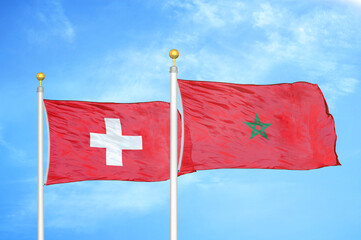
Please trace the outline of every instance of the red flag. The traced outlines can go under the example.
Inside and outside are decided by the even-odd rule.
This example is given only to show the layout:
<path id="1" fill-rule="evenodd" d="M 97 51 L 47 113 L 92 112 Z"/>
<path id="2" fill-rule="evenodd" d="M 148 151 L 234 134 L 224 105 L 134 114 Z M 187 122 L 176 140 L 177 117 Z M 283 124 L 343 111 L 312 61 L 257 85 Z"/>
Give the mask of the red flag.
<path id="1" fill-rule="evenodd" d="M 47 185 L 61 183 L 88 180 L 117 180 L 140 181 L 160 181 L 169 179 L 170 171 L 169 167 L 170 151 L 170 108 L 169 103 L 161 102 L 136 103 L 130 104 L 65 101 L 44 100 L 49 125 L 50 148 L 48 173 L 46 183 Z M 182 168 L 179 174 L 193 172 L 193 165 L 185 159 L 182 163 Z M 178 128 L 179 141 L 181 136 L 181 123 Z"/>
<path id="2" fill-rule="evenodd" d="M 185 132 L 185 153 L 190 154 L 196 170 L 227 168 L 251 168 L 304 170 L 336 165 L 340 165 L 335 149 L 336 137 L 334 122 L 321 91 L 317 85 L 304 82 L 289 84 L 261 85 L 245 85 L 215 82 L 178 80 L 183 105 Z"/>

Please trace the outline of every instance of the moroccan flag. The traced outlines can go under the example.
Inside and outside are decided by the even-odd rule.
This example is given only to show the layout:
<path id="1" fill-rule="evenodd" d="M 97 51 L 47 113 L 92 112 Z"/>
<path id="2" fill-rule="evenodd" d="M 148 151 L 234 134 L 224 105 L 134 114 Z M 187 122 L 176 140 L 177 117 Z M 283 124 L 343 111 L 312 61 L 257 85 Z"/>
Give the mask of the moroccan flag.
<path id="1" fill-rule="evenodd" d="M 89 180 L 116 180 L 139 181 L 160 181 L 169 179 L 170 171 L 170 103 L 158 102 L 134 103 L 130 104 L 68 101 L 44 100 L 49 126 L 50 148 L 46 185 L 61 183 Z M 193 165 L 184 159 L 179 175 L 194 171 Z M 181 123 L 178 128 L 179 142 L 181 137 Z"/>
<path id="2" fill-rule="evenodd" d="M 178 80 L 183 105 L 185 132 L 184 152 L 190 156 L 196 170 L 227 168 L 248 168 L 304 170 L 336 165 L 340 165 L 335 149 L 336 137 L 334 122 L 321 91 L 317 85 L 304 82 L 289 84 L 261 85 L 247 85 L 213 82 Z"/>

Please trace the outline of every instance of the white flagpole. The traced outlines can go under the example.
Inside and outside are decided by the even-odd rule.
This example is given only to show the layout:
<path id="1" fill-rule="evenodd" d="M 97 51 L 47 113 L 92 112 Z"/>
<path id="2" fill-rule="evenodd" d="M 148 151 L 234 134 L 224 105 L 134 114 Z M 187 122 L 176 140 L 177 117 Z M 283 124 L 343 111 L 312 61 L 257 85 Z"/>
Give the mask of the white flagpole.
<path id="1" fill-rule="evenodd" d="M 44 240 L 44 184 L 43 177 L 44 179 L 43 166 L 44 161 L 43 152 L 43 97 L 44 88 L 41 86 L 42 80 L 44 80 L 45 76 L 43 73 L 39 72 L 36 77 L 40 81 L 40 85 L 37 89 L 38 97 L 38 240 Z"/>
<path id="2" fill-rule="evenodd" d="M 175 65 L 175 59 L 179 56 L 179 52 L 175 49 L 173 49 L 169 52 L 169 56 L 173 59 L 173 66 L 170 67 L 171 94 L 170 101 L 170 240 L 177 240 L 178 235 L 177 230 L 177 178 L 178 174 L 177 159 L 177 77 L 178 69 Z"/>

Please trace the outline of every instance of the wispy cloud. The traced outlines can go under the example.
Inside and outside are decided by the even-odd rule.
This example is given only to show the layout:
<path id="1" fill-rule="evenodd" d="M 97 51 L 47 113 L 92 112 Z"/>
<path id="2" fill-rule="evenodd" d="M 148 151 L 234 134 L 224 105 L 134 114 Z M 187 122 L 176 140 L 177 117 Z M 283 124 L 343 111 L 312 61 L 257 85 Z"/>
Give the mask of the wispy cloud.
<path id="1" fill-rule="evenodd" d="M 189 192 L 196 193 L 196 204 L 189 204 L 188 209 L 190 211 L 198 210 L 193 219 L 188 219 L 191 221 L 197 221 L 198 216 L 209 216 L 205 218 L 206 224 L 204 225 L 217 224 L 212 221 L 207 222 L 208 219 L 215 219 L 227 217 L 227 219 L 223 219 L 222 222 L 228 222 L 239 221 L 239 214 L 241 214 L 243 219 L 252 219 L 263 218 L 266 216 L 270 217 L 278 212 L 280 208 L 285 207 L 284 202 L 274 202 L 267 197 L 273 192 L 281 192 L 293 185 L 291 182 L 284 182 L 278 181 L 266 183 L 263 181 L 257 183 L 252 176 L 252 180 L 237 182 L 229 169 L 227 173 L 223 172 L 205 171 L 200 171 L 195 174 L 183 176 L 180 181 L 180 195 L 190 197 Z M 210 213 L 204 208 L 198 205 L 205 202 L 210 206 L 216 206 Z M 219 202 L 227 203 L 220 207 Z M 183 200 L 188 201 L 189 199 Z M 239 175 L 237 179 L 239 180 Z"/>
<path id="2" fill-rule="evenodd" d="M 330 1 L 337 2 L 345 4 L 350 4 L 348 5 L 359 7 L 361 8 L 361 1 L 359 0 L 328 0 Z"/>
<path id="3" fill-rule="evenodd" d="M 359 80 L 358 66 L 354 64 L 353 58 L 355 57 L 356 52 L 361 53 L 361 33 L 353 27 L 361 23 L 359 18 L 355 15 L 351 14 L 345 14 L 342 9 L 338 9 L 333 8 L 325 9 L 312 8 L 307 12 L 301 14 L 293 12 L 281 6 L 273 5 L 269 3 L 263 3 L 253 10 L 253 24 L 263 32 L 267 38 L 256 42 L 251 49 L 250 54 L 257 62 L 262 61 L 263 63 L 264 78 L 258 81 L 270 81 L 265 78 L 273 77 L 275 70 L 279 70 L 280 76 L 287 69 L 278 67 L 282 65 L 289 66 L 291 65 L 293 74 L 298 72 L 299 76 L 293 76 L 288 80 L 291 81 L 296 79 L 318 83 L 323 86 L 335 85 L 335 86 L 322 88 L 333 103 L 338 97 L 353 93 L 358 84 Z M 348 53 L 348 58 L 343 56 Z M 257 79 L 262 76 L 256 75 Z"/>
<path id="4" fill-rule="evenodd" d="M 183 2 L 175 1 L 168 1 L 163 7 L 170 8 L 175 7 L 177 12 L 179 8 L 183 11 L 180 14 L 178 11 L 178 16 L 182 16 L 185 10 L 188 16 L 184 21 L 191 21 L 206 27 L 207 28 L 211 27 L 211 28 L 215 27 L 218 28 L 226 26 L 228 24 L 236 24 L 241 23 L 244 19 L 244 5 L 242 2 L 228 1 L 218 1 L 196 0 L 188 0 Z"/>
<path id="5" fill-rule="evenodd" d="M 351 94 L 355 92 L 358 85 L 359 81 L 353 78 L 349 78 L 345 77 L 346 78 L 338 79 L 332 79 L 329 81 L 320 84 L 320 88 L 323 90 L 328 101 L 327 100 L 328 104 L 331 108 L 334 108 L 336 104 L 337 99 L 340 97 L 345 96 Z"/>
<path id="6" fill-rule="evenodd" d="M 22 149 L 18 148 L 16 144 L 14 145 L 5 140 L 2 133 L 2 129 L 0 126 L 0 147 L 4 148 L 6 150 L 4 151 L 0 151 L 7 153 L 6 155 L 10 157 L 19 161 L 23 160 L 25 158 L 26 154 Z"/>
<path id="7" fill-rule="evenodd" d="M 118 51 L 107 55 L 99 68 L 99 73 L 103 73 L 99 77 L 104 77 L 104 73 L 107 74 L 106 78 L 111 80 L 112 86 L 108 88 L 99 96 L 99 100 L 105 101 L 138 102 L 142 101 L 159 100 L 167 101 L 169 93 L 163 91 L 165 86 L 168 86 L 169 81 L 168 71 L 163 66 L 171 66 L 171 61 L 167 55 L 169 50 L 156 44 L 154 48 L 151 48 L 139 50 L 135 49 Z"/>
<path id="8" fill-rule="evenodd" d="M 88 76 L 82 76 L 77 83 L 71 82 L 70 92 L 76 89 L 88 89 L 83 93 L 90 92 L 92 98 L 88 100 L 124 102 L 133 102 L 169 99 L 169 80 L 168 69 L 163 66 L 170 66 L 170 60 L 166 53 L 173 47 L 179 48 L 181 54 L 178 61 L 180 78 L 262 84 L 267 83 L 303 81 L 309 81 L 323 85 L 326 81 L 342 82 L 344 78 L 354 79 L 349 88 L 356 87 L 359 77 L 357 72 L 358 66 L 353 63 L 348 63 L 343 56 L 349 52 L 353 54 L 361 51 L 361 35 L 354 27 L 359 20 L 353 15 L 345 15 L 342 9 L 312 7 L 307 11 L 301 13 L 289 8 L 269 2 L 255 3 L 235 2 L 231 1 L 221 2 L 202 0 L 188 0 L 183 2 L 173 1 L 163 3 L 163 10 L 173 16 L 174 22 L 174 27 L 155 40 L 150 39 L 144 48 L 140 49 L 134 48 L 114 50 L 86 66 Z M 341 96 L 330 92 L 335 100 Z M 344 94 L 352 94 L 351 90 Z M 86 83 L 80 80 L 86 78 Z M 73 85 L 79 83 L 79 88 Z M 328 91 L 326 87 L 321 90 Z M 69 83 L 64 82 L 64 87 Z"/>
<path id="9" fill-rule="evenodd" d="M 195 76 L 193 78 L 237 82 L 260 83 L 272 83 L 282 81 L 309 81 L 321 84 L 329 80 L 342 82 L 346 75 L 358 82 L 358 66 L 348 62 L 343 57 L 349 50 L 351 54 L 356 54 L 355 51 L 361 52 L 361 34 L 354 26 L 361 24 L 360 20 L 356 15 L 346 14 L 343 9 L 331 8 L 320 8 L 307 6 L 308 11 L 299 11 L 271 2 L 262 2 L 258 4 L 244 3 L 237 5 L 233 2 L 223 4 L 210 1 L 189 0 L 184 3 L 172 2 L 164 6 L 172 6 L 175 12 L 182 10 L 178 25 L 183 26 L 191 21 L 186 30 L 172 39 L 181 44 L 179 37 L 183 37 L 186 43 L 185 50 L 191 52 L 183 61 L 182 74 Z M 287 69 L 292 69 L 293 76 L 288 74 Z M 206 44 L 205 39 L 213 44 Z M 243 17 L 238 18 L 237 13 Z M 348 66 L 348 71 L 343 67 Z M 234 48 L 237 44 L 240 48 Z M 307 5 L 307 1 L 302 4 Z M 237 14 L 233 14 L 233 9 Z M 229 46 L 233 46 L 232 50 Z"/>
<path id="10" fill-rule="evenodd" d="M 47 41 L 51 37 L 59 37 L 64 40 L 68 42 L 73 42 L 75 35 L 75 30 L 73 25 L 69 19 L 66 15 L 63 7 L 60 0 L 52 0 L 43 2 L 39 5 L 38 10 L 35 14 L 38 24 L 36 24 L 36 28 L 32 28 L 28 29 L 28 34 L 31 41 L 43 43 Z"/>
<path id="11" fill-rule="evenodd" d="M 268 3 L 264 3 L 260 4 L 260 9 L 253 12 L 253 16 L 254 22 L 253 21 L 254 26 L 259 27 L 272 26 L 273 28 L 279 26 L 281 26 L 284 20 L 284 15 L 279 9 L 275 9 Z"/>
<path id="12" fill-rule="evenodd" d="M 83 229 L 88 231 L 89 227 L 95 227 L 101 222 L 110 217 L 114 218 L 114 212 L 116 212 L 120 220 L 122 215 L 130 213 L 134 216 L 138 215 L 142 215 L 156 210 L 167 203 L 168 199 L 168 186 L 165 182 L 157 183 L 143 183 L 121 182 L 96 182 L 92 182 L 74 183 L 66 185 L 57 185 L 46 187 L 45 196 L 45 206 L 47 218 L 47 225 L 50 227 Z"/>
<path id="13" fill-rule="evenodd" d="M 356 84 L 357 86 L 358 82 L 356 79 L 352 78 L 343 78 L 342 81 L 340 81 L 339 87 L 342 92 L 347 94 L 355 92 Z"/>
<path id="14" fill-rule="evenodd" d="M 156 211 L 168 204 L 169 200 L 169 183 L 165 182 L 147 183 L 108 181 L 99 182 L 97 181 L 84 182 L 46 186 L 44 187 L 45 197 L 45 224 L 47 228 L 70 228 L 79 231 L 84 231 L 88 232 L 92 229 L 96 229 L 97 226 L 101 226 L 101 222 L 109 220 L 109 218 L 123 220 L 125 215 L 140 216 Z M 7 231 L 15 231 L 20 225 L 28 222 L 35 218 L 37 214 L 36 205 L 36 198 L 32 195 L 28 195 L 16 201 L 17 208 L 3 217 L 14 229 L 7 229 Z"/>

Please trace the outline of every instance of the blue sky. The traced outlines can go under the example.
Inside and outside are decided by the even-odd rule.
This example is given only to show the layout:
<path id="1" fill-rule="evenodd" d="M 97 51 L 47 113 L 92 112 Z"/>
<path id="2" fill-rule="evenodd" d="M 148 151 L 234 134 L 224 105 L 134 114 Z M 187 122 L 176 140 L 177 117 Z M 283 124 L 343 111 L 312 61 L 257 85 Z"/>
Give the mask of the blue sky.
<path id="1" fill-rule="evenodd" d="M 179 239 L 252 239 L 302 240 L 307 239 L 361 239 L 361 165 L 360 130 L 358 122 L 360 118 L 361 40 L 361 0 L 292 1 L 288 0 L 262 1 L 219 1 L 197 0 L 173 1 L 18 1 L 0 2 L 0 56 L 1 86 L 0 105 L 0 239 L 35 239 L 37 232 L 37 138 L 36 72 L 43 71 L 46 76 L 44 82 L 45 98 L 121 102 L 135 102 L 160 100 L 169 101 L 169 67 L 172 63 L 167 52 L 176 47 L 180 53 L 178 60 L 179 78 L 240 83 L 269 84 L 284 82 L 305 81 L 319 84 L 334 116 L 338 138 L 336 149 L 342 166 L 306 171 L 244 169 L 202 171 L 179 178 Z M 143 183 L 108 181 L 93 181 L 45 186 L 45 239 L 169 239 L 169 182 Z"/>

